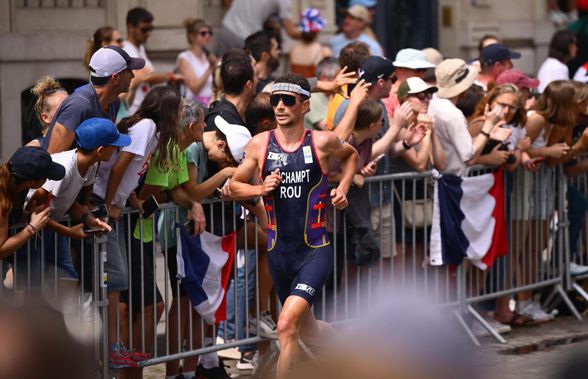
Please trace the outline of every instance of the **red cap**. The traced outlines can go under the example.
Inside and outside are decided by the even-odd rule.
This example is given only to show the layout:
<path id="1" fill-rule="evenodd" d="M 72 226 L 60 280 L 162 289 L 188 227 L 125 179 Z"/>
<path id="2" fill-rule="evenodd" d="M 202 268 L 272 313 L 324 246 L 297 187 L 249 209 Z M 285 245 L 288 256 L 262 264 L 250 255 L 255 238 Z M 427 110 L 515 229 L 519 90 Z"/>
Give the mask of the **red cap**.
<path id="1" fill-rule="evenodd" d="M 530 89 L 539 87 L 539 80 L 528 77 L 526 74 L 519 70 L 514 69 L 510 69 L 505 71 L 498 76 L 495 82 L 497 84 L 513 84 L 520 88 L 528 88 Z"/>

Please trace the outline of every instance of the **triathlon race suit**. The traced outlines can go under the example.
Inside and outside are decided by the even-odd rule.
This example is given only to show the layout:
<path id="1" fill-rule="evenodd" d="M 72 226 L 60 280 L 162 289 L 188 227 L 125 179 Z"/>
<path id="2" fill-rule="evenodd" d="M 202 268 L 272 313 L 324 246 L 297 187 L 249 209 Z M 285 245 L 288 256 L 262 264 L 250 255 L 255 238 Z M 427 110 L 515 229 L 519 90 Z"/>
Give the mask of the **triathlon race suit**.
<path id="1" fill-rule="evenodd" d="M 314 300 L 332 272 L 334 259 L 326 228 L 326 202 L 330 200 L 327 193 L 328 185 L 327 177 L 322 171 L 313 140 L 313 131 L 306 130 L 300 146 L 294 151 L 288 151 L 281 147 L 273 130 L 269 132 L 268 143 L 261 172 L 263 179 L 277 169 L 280 169 L 281 183 L 273 192 L 263 198 L 268 217 L 268 255 L 269 267 L 277 294 L 283 305 L 289 295 L 296 295 L 302 297 L 312 306 Z"/>

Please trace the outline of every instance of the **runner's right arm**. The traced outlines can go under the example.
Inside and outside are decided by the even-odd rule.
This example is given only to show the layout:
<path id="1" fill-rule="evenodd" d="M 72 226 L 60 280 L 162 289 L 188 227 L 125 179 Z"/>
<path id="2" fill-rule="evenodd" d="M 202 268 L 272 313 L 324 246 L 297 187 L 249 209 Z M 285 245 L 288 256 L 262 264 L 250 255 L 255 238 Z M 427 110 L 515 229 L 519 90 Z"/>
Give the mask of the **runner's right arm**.
<path id="1" fill-rule="evenodd" d="M 266 151 L 267 136 L 266 132 L 254 136 L 247 146 L 244 159 L 235 172 L 229 185 L 229 194 L 233 200 L 239 201 L 246 200 L 266 195 L 275 189 L 279 184 L 279 172 L 275 172 L 267 176 L 263 183 L 256 185 L 249 184 L 249 180 L 254 174 L 260 163 L 261 158 L 259 154 Z"/>

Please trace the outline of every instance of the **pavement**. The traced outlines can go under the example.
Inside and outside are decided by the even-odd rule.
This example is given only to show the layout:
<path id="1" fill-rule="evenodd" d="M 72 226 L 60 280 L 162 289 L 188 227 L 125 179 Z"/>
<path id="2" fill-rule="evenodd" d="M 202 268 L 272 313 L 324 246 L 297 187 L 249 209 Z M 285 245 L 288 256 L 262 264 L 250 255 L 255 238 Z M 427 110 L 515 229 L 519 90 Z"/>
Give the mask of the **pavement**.
<path id="1" fill-rule="evenodd" d="M 540 325 L 514 328 L 511 333 L 503 335 L 507 343 L 502 345 L 489 337 L 481 338 L 482 345 L 479 350 L 483 370 L 488 372 L 487 378 L 516 379 L 554 379 L 560 377 L 561 368 L 566 366 L 571 355 L 578 352 L 585 352 L 588 360 L 588 320 L 579 321 L 572 317 L 558 317 L 554 321 Z M 588 378 L 587 372 L 583 377 Z"/>
<path id="2" fill-rule="evenodd" d="M 588 360 L 588 320 L 579 321 L 572 317 L 558 317 L 553 321 L 538 325 L 515 328 L 509 333 L 502 336 L 507 340 L 505 344 L 499 343 L 491 337 L 480 337 L 481 346 L 478 350 L 481 366 L 482 378 L 521 379 L 558 379 L 561 369 L 566 365 L 570 356 L 574 353 L 585 352 Z M 165 364 L 145 368 L 144 379 L 165 379 Z M 241 372 L 234 367 L 237 361 L 225 360 L 225 364 L 231 366 L 228 370 L 232 377 L 251 378 L 250 372 Z M 588 373 L 584 376 L 588 379 Z"/>

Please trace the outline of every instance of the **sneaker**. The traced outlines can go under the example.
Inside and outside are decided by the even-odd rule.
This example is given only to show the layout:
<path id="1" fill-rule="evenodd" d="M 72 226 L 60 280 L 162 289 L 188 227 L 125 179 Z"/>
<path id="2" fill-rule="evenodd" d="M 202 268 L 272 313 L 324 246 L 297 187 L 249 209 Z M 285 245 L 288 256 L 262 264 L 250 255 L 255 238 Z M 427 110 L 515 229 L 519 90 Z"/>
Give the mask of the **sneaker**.
<path id="1" fill-rule="evenodd" d="M 258 357 L 258 351 L 254 351 L 256 352 L 251 352 L 243 353 L 239 361 L 236 365 L 237 370 L 254 370 L 257 363 Z"/>
<path id="2" fill-rule="evenodd" d="M 509 333 L 513 330 L 509 325 L 505 325 L 495 320 L 486 318 L 485 320 L 490 326 L 495 331 L 499 334 L 505 334 Z M 472 325 L 471 330 L 476 337 L 483 337 L 491 335 L 489 331 L 480 323 L 476 321 Z"/>
<path id="3" fill-rule="evenodd" d="M 137 363 L 129 357 L 126 351 L 121 349 L 121 346 L 124 347 L 121 343 L 116 343 L 111 346 L 109 353 L 109 367 L 113 369 L 119 369 L 133 367 L 137 367 Z"/>
<path id="4" fill-rule="evenodd" d="M 574 276 L 580 275 L 588 273 L 588 266 L 582 265 L 572 262 L 571 262 L 569 266 L 569 270 L 571 275 Z"/>
<path id="5" fill-rule="evenodd" d="M 539 323 L 546 322 L 553 320 L 557 314 L 556 310 L 551 312 L 552 313 L 548 313 L 541 308 L 540 304 L 536 303 L 537 302 L 532 302 L 525 307 L 520 313 L 529 317 L 535 322 Z"/>
<path id="6" fill-rule="evenodd" d="M 132 351 L 126 348 L 124 344 L 120 342 L 116 342 L 110 349 L 118 352 L 118 353 L 127 357 L 133 361 L 139 363 L 147 360 L 151 358 L 151 354 L 134 350 Z"/>
<path id="7" fill-rule="evenodd" d="M 219 357 L 232 360 L 238 360 L 241 358 L 241 354 L 238 349 L 239 348 L 234 347 L 218 351 L 218 353 Z M 216 340 L 216 345 L 223 345 L 225 342 L 223 338 L 221 337 L 217 337 Z M 227 340 L 227 342 L 233 342 L 236 340 Z"/>
<path id="8" fill-rule="evenodd" d="M 202 365 L 198 365 L 195 378 L 200 379 L 231 379 L 231 376 L 227 372 L 225 368 L 226 366 L 219 360 L 219 366 L 209 369 L 205 369 Z"/>
<path id="9" fill-rule="evenodd" d="M 251 318 L 249 324 L 249 330 L 250 334 L 257 335 L 257 327 L 259 323 L 259 335 L 264 338 L 277 339 L 277 325 L 273 320 L 271 315 L 269 311 L 265 311 L 259 315 L 259 321 L 255 318 Z"/>

